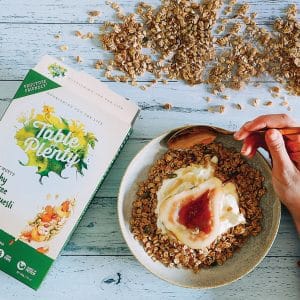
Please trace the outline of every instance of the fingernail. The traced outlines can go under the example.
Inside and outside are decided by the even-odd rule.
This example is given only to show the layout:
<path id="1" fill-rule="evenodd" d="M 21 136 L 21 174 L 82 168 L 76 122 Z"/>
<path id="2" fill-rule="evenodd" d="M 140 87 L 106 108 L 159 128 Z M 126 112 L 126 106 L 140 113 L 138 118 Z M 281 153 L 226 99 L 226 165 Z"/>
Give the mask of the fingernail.
<path id="1" fill-rule="evenodd" d="M 240 132 L 238 131 L 234 133 L 233 137 L 236 139 L 238 139 L 240 135 Z"/>
<path id="2" fill-rule="evenodd" d="M 269 138 L 272 140 L 277 140 L 279 136 L 279 132 L 277 130 L 273 129 L 271 130 L 270 130 L 269 134 Z"/>
<path id="3" fill-rule="evenodd" d="M 248 146 L 247 146 L 244 144 L 241 149 L 241 153 L 245 156 L 248 156 L 250 154 L 251 150 L 252 149 Z"/>

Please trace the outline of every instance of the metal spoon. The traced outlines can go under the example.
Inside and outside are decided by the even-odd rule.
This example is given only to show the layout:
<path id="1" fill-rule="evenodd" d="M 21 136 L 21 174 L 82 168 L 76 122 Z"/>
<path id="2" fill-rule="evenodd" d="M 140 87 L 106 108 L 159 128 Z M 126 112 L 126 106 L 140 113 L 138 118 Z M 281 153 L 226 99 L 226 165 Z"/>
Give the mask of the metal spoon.
<path id="1" fill-rule="evenodd" d="M 212 126 L 204 125 L 191 125 L 172 130 L 168 135 L 163 138 L 160 143 L 162 147 L 166 147 L 172 149 L 187 149 L 197 144 L 208 144 L 214 141 L 218 134 L 228 135 L 232 135 L 236 132 L 231 131 L 221 128 Z M 277 129 L 284 135 L 300 134 L 300 127 L 291 127 L 289 128 L 281 128 Z M 264 129 L 255 132 L 263 134 L 270 128 L 264 128 Z"/>

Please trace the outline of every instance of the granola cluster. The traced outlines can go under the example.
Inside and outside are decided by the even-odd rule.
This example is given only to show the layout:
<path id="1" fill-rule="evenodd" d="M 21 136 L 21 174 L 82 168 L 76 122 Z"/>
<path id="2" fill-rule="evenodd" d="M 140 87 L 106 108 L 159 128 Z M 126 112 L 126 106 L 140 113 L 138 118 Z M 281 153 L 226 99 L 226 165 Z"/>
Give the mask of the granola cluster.
<path id="1" fill-rule="evenodd" d="M 136 199 L 133 203 L 132 216 L 130 223 L 134 238 L 140 242 L 149 256 L 155 261 L 160 261 L 165 265 L 171 267 L 183 267 L 198 271 L 202 268 L 207 268 L 213 265 L 222 265 L 228 258 L 232 257 L 233 253 L 244 244 L 250 236 L 256 236 L 261 230 L 261 224 L 262 212 L 260 206 L 260 200 L 266 191 L 263 184 L 264 178 L 260 172 L 252 167 L 242 158 L 240 154 L 233 149 L 229 149 L 225 147 L 220 143 L 213 143 L 208 145 L 197 145 L 190 149 L 186 150 L 169 150 L 158 160 L 155 163 L 150 170 L 146 181 L 140 183 Z M 157 216 L 155 212 L 157 204 L 157 192 L 161 186 L 164 179 L 173 178 L 175 170 L 194 164 L 204 165 L 208 164 L 213 156 L 217 156 L 219 161 L 214 175 L 223 181 L 231 181 L 235 183 L 238 192 L 240 209 L 246 219 L 246 224 L 241 224 L 231 229 L 220 237 L 206 250 L 198 250 L 192 249 L 175 239 L 171 238 L 166 234 L 163 234 L 157 226 Z"/>
<path id="2" fill-rule="evenodd" d="M 118 4 L 107 1 L 116 12 L 119 22 L 105 22 L 100 35 L 100 40 L 104 48 L 112 52 L 114 58 L 107 63 L 101 65 L 105 70 L 105 76 L 110 80 L 125 82 L 131 81 L 133 85 L 137 85 L 136 78 L 147 72 L 153 73 L 154 79 L 150 84 L 140 86 L 144 90 L 157 82 L 157 80 L 180 79 L 192 85 L 202 83 L 208 83 L 214 93 L 223 92 L 225 88 L 240 89 L 254 77 L 258 77 L 264 74 L 269 74 L 277 81 L 284 84 L 290 93 L 300 96 L 300 24 L 296 17 L 297 11 L 296 5 L 290 6 L 285 17 L 274 20 L 274 32 L 270 32 L 263 27 L 257 25 L 255 21 L 256 13 L 248 13 L 249 4 L 236 4 L 236 0 L 225 3 L 221 0 L 205 0 L 200 3 L 190 0 L 162 0 L 161 6 L 153 7 L 143 2 L 139 3 L 135 13 L 125 15 Z M 217 17 L 220 10 L 222 17 Z M 97 69 L 101 64 L 97 63 Z"/>

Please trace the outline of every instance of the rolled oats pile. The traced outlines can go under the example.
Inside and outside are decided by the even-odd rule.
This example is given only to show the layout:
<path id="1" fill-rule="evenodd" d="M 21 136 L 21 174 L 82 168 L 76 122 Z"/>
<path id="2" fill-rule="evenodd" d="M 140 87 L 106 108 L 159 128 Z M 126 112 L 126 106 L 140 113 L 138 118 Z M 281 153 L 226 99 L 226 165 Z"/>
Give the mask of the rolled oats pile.
<path id="1" fill-rule="evenodd" d="M 296 5 L 291 5 L 288 9 L 286 18 L 277 18 L 273 25 L 275 31 L 272 34 L 262 29 L 257 28 L 257 26 L 249 27 L 249 30 L 254 30 L 252 32 L 259 42 L 265 61 L 267 72 L 274 78 L 281 83 L 285 84 L 287 90 L 293 94 L 300 96 L 300 23 L 297 19 L 297 9 Z"/>
<path id="2" fill-rule="evenodd" d="M 120 15 L 120 23 L 113 23 L 109 22 L 104 24 L 104 33 L 100 34 L 100 39 L 104 48 L 111 51 L 114 55 L 114 59 L 108 63 L 107 71 L 115 69 L 124 72 L 125 76 L 112 76 L 111 72 L 106 72 L 106 78 L 118 81 L 134 80 L 147 71 L 151 73 L 157 78 L 166 77 L 172 79 L 182 79 L 191 84 L 200 83 L 204 81 L 203 76 L 207 63 L 213 59 L 215 54 L 211 30 L 216 21 L 217 10 L 221 7 L 222 0 L 205 1 L 201 4 L 186 0 L 180 1 L 171 0 L 169 1 L 163 1 L 159 9 L 155 9 L 151 6 L 142 2 L 138 4 L 136 14 Z M 143 54 L 143 50 L 147 48 L 151 50 L 157 56 Z M 111 4 L 118 14 L 120 11 L 118 6 Z M 141 22 L 136 21 L 138 15 L 143 21 Z"/>
<path id="3" fill-rule="evenodd" d="M 153 7 L 143 2 L 139 3 L 135 13 L 125 15 L 117 3 L 108 2 L 115 11 L 119 22 L 105 22 L 100 35 L 101 46 L 113 53 L 113 59 L 102 66 L 105 70 L 105 76 L 110 80 L 125 82 L 131 81 L 133 85 L 137 85 L 136 78 L 149 71 L 155 78 L 149 86 L 143 86 L 144 90 L 157 82 L 156 78 L 183 80 L 189 84 L 207 83 L 212 86 L 212 91 L 221 92 L 226 88 L 239 89 L 249 82 L 252 77 L 257 78 L 264 74 L 269 74 L 276 80 L 284 84 L 291 94 L 300 95 L 300 46 L 299 41 L 300 24 L 296 17 L 297 9 L 295 5 L 290 6 L 285 17 L 278 19 L 274 22 L 274 32 L 270 33 L 264 28 L 257 25 L 255 21 L 256 13 L 248 13 L 249 7 L 248 3 L 238 4 L 234 1 L 226 2 L 225 9 L 223 0 L 204 0 L 200 2 L 188 0 L 162 0 L 161 6 Z M 122 75 L 113 73 L 121 70 Z M 218 13 L 222 14 L 222 18 L 218 17 Z"/>
<path id="4" fill-rule="evenodd" d="M 260 200 L 266 191 L 263 185 L 264 178 L 260 172 L 252 167 L 242 158 L 240 154 L 233 149 L 225 148 L 221 143 L 214 143 L 207 145 L 197 145 L 190 149 L 186 150 L 169 150 L 158 160 L 155 163 L 150 170 L 146 181 L 140 183 L 136 199 L 133 203 L 132 216 L 130 223 L 132 232 L 136 240 L 140 241 L 148 255 L 155 261 L 159 261 L 168 266 L 183 267 L 198 271 L 202 268 L 207 268 L 213 265 L 222 265 L 228 258 L 232 257 L 233 253 L 244 244 L 250 236 L 256 236 L 261 230 L 261 224 L 262 212 L 260 206 Z M 229 181 L 234 182 L 238 190 L 240 210 L 246 218 L 246 224 L 240 224 L 230 229 L 218 239 L 206 250 L 198 250 L 192 249 L 178 241 L 177 239 L 170 238 L 167 234 L 163 234 L 157 226 L 157 215 L 155 211 L 157 206 L 157 192 L 161 186 L 164 179 L 170 178 L 174 178 L 174 171 L 192 164 L 204 165 L 211 160 L 212 156 L 217 156 L 219 161 L 214 175 L 224 182 Z"/>

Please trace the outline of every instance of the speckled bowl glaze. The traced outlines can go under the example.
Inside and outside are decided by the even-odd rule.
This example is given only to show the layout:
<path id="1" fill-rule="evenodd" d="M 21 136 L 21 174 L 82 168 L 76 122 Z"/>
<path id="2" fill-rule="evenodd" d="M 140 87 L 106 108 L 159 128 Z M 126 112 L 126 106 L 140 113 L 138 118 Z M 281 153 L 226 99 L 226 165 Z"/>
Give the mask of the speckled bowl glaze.
<path id="1" fill-rule="evenodd" d="M 121 182 L 118 199 L 118 214 L 121 230 L 124 238 L 129 248 L 138 261 L 151 272 L 160 278 L 173 284 L 185 287 L 194 288 L 213 288 L 229 284 L 241 278 L 253 270 L 263 259 L 267 254 L 270 249 L 277 234 L 279 226 L 281 213 L 281 205 L 279 200 L 274 191 L 271 180 L 271 170 L 269 165 L 263 156 L 258 152 L 254 158 L 248 161 L 250 164 L 261 171 L 265 178 L 266 195 L 262 198 L 261 205 L 263 213 L 262 226 L 262 230 L 258 236 L 250 238 L 240 250 L 235 252 L 232 258 L 226 261 L 224 265 L 220 266 L 215 266 L 208 269 L 204 269 L 197 273 L 186 269 L 165 267 L 162 263 L 153 261 L 146 253 L 140 243 L 133 238 L 129 224 L 131 216 L 132 204 L 136 197 L 136 193 L 138 188 L 138 183 L 146 179 L 149 169 L 154 162 L 167 150 L 160 142 L 169 132 L 154 139 L 149 143 L 137 154 L 128 167 Z M 219 134 L 216 141 L 222 142 L 225 147 L 232 147 L 239 151 L 241 147 L 241 143 L 234 140 L 232 135 L 227 135 Z"/>

